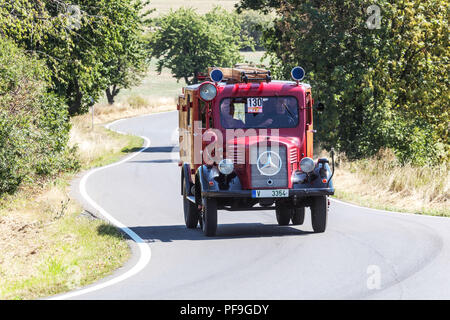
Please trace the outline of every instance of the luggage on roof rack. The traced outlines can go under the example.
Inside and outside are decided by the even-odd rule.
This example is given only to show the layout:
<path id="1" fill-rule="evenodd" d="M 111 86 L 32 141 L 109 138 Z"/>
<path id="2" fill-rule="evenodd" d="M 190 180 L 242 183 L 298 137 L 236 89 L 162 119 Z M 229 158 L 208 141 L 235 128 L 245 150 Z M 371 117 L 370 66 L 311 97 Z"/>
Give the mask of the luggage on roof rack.
<path id="1" fill-rule="evenodd" d="M 271 72 L 266 69 L 260 68 L 246 64 L 238 64 L 231 68 L 209 67 L 207 73 L 200 74 L 198 77 L 199 80 L 207 80 L 211 81 L 210 74 L 214 69 L 218 69 L 222 71 L 223 75 L 223 81 L 227 83 L 237 83 L 260 82 L 264 81 L 269 82 L 271 81 Z"/>

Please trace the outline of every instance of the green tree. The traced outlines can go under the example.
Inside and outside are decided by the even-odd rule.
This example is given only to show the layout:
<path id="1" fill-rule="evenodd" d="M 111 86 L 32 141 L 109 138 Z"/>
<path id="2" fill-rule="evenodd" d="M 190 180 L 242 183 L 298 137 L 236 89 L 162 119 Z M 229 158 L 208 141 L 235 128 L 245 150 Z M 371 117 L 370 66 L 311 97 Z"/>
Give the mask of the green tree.
<path id="1" fill-rule="evenodd" d="M 37 59 L 35 55 L 27 54 L 13 43 L 0 37 L 0 194 L 15 191 L 23 180 L 30 180 L 37 175 L 50 175 L 71 168 L 77 168 L 78 164 L 73 155 L 73 151 L 67 147 L 70 126 L 67 107 L 63 100 L 52 93 L 48 93 L 49 74 L 44 62 Z"/>
<path id="2" fill-rule="evenodd" d="M 242 42 L 240 27 L 237 16 L 217 7 L 205 15 L 199 15 L 192 9 L 186 9 L 182 8 L 171 12 L 158 20 L 155 25 L 155 30 L 150 39 L 150 48 L 152 57 L 158 58 L 157 71 L 161 72 L 163 68 L 168 68 L 178 80 L 183 79 L 189 84 L 196 83 L 198 74 L 205 71 L 210 66 L 231 66 L 242 60 L 238 49 L 246 44 Z M 247 38 L 243 42 L 249 42 Z"/>
<path id="3" fill-rule="evenodd" d="M 382 147 L 393 148 L 401 162 L 409 161 L 421 164 L 449 159 L 448 127 L 449 113 L 448 75 L 449 71 L 448 20 L 449 2 L 436 0 L 414 1 L 360 1 L 341 0 L 337 1 L 251 0 L 241 0 L 240 10 L 249 8 L 269 12 L 275 12 L 276 16 L 273 27 L 264 32 L 265 45 L 279 76 L 288 77 L 290 69 L 296 65 L 303 65 L 307 71 L 307 80 L 313 85 L 316 100 L 326 101 L 327 111 L 316 116 L 319 137 L 325 147 L 336 146 L 353 158 L 373 155 Z M 372 28 L 367 23 L 375 12 L 366 11 L 373 4 L 379 5 L 381 18 L 379 26 Z"/>
<path id="4" fill-rule="evenodd" d="M 28 51 L 37 53 L 46 63 L 51 72 L 52 82 L 52 90 L 68 102 L 70 114 L 83 113 L 108 88 L 116 89 L 112 94 L 117 93 L 117 88 L 126 87 L 134 83 L 145 68 L 143 49 L 144 43 L 141 38 L 142 28 L 145 21 L 145 15 L 142 10 L 147 1 L 135 0 L 75 0 L 71 1 L 53 0 L 34 1 L 30 0 L 0 0 L 0 34 L 12 40 Z"/>
<path id="5" fill-rule="evenodd" d="M 145 76 L 149 66 L 150 58 L 148 54 L 147 41 L 144 37 L 144 28 L 150 21 L 147 17 L 153 10 L 144 11 L 145 6 L 149 4 L 149 1 L 137 1 L 122 9 L 123 13 L 114 19 L 113 23 L 119 31 L 117 35 L 117 40 L 121 46 L 114 47 L 113 56 L 104 64 L 106 71 L 107 84 L 106 95 L 109 103 L 113 105 L 115 96 L 123 89 L 129 88 L 140 83 L 141 79 Z"/>
<path id="6" fill-rule="evenodd" d="M 263 31 L 271 26 L 272 20 L 273 18 L 267 15 L 264 15 L 256 11 L 251 10 L 247 10 L 242 12 L 238 15 L 241 29 L 241 34 L 245 37 L 244 40 L 249 39 L 254 43 L 254 47 L 250 45 L 245 46 L 241 47 L 241 50 L 246 51 L 253 51 L 254 49 L 259 51 L 264 50 L 264 45 L 262 37 L 263 35 Z"/>
<path id="7" fill-rule="evenodd" d="M 141 35 L 135 39 L 129 38 L 123 41 L 123 48 L 119 52 L 115 52 L 114 58 L 111 58 L 105 65 L 107 72 L 107 87 L 105 91 L 107 99 L 109 104 L 113 104 L 115 97 L 120 91 L 122 89 L 127 89 L 140 83 L 148 70 L 150 61 L 150 57 L 148 56 L 147 43 Z"/>

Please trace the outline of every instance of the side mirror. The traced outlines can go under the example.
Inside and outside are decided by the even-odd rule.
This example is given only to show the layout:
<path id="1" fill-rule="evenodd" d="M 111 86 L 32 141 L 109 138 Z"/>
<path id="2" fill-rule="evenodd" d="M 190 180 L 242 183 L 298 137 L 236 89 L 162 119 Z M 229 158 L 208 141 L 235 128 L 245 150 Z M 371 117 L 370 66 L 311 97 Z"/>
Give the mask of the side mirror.
<path id="1" fill-rule="evenodd" d="M 325 107 L 324 103 L 320 102 L 319 101 L 316 107 L 316 110 L 320 112 L 324 111 Z"/>

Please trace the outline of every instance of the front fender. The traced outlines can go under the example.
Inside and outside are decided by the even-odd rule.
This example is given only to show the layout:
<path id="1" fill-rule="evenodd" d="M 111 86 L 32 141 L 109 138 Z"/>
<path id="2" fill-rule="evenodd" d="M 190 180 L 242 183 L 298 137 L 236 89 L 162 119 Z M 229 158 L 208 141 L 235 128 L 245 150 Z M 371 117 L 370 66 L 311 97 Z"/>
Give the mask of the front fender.
<path id="1" fill-rule="evenodd" d="M 308 189 L 313 188 L 318 189 L 318 188 L 322 189 L 324 188 L 332 190 L 334 193 L 333 181 L 329 179 L 332 177 L 332 172 L 328 163 L 318 163 L 315 168 L 312 175 L 310 175 L 308 179 L 303 183 L 293 183 L 293 189 Z M 322 181 L 323 177 L 320 176 L 320 171 L 322 167 L 326 170 L 326 178 L 327 182 L 323 183 Z"/>
<path id="2" fill-rule="evenodd" d="M 215 167 L 209 167 L 205 165 L 199 167 L 197 171 L 197 175 L 198 175 L 201 188 L 201 192 L 227 191 L 242 190 L 240 179 L 237 175 L 230 180 L 227 188 L 221 187 L 219 183 L 215 178 L 218 177 L 218 172 Z M 221 173 L 220 175 L 224 177 Z"/>

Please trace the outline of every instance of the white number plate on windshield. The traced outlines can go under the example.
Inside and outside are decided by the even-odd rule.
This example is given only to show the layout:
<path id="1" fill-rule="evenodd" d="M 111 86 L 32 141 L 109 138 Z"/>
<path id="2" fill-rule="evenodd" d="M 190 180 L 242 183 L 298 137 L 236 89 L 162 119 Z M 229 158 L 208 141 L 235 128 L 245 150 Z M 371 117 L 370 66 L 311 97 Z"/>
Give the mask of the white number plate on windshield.
<path id="1" fill-rule="evenodd" d="M 259 97 L 260 98 L 247 98 L 247 112 L 250 113 L 262 113 L 263 111 L 263 98 Z"/>
<path id="2" fill-rule="evenodd" d="M 275 189 L 271 190 L 252 190 L 252 198 L 262 198 L 281 197 L 288 197 L 289 195 L 289 189 Z"/>

